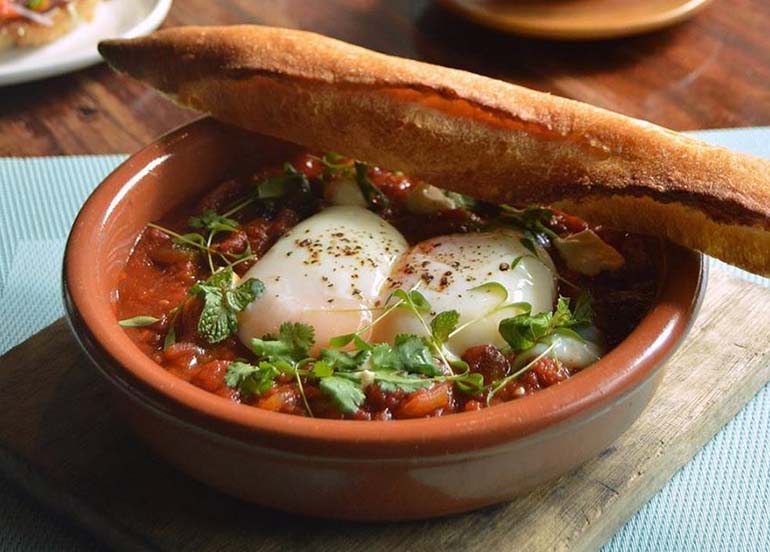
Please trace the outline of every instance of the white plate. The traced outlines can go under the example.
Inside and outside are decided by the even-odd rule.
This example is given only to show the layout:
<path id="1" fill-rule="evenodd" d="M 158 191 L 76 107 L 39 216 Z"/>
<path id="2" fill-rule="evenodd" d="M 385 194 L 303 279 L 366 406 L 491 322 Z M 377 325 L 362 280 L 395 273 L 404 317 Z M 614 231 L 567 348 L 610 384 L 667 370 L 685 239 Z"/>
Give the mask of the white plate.
<path id="1" fill-rule="evenodd" d="M 101 59 L 97 49 L 97 43 L 102 39 L 120 37 L 133 37 L 148 33 L 158 28 L 166 16 L 172 4 L 172 0 L 104 0 L 97 5 L 93 20 L 77 27 L 70 33 L 51 43 L 37 48 L 11 48 L 0 53 L 0 85 L 16 84 L 40 79 L 73 71 L 98 63 Z"/>

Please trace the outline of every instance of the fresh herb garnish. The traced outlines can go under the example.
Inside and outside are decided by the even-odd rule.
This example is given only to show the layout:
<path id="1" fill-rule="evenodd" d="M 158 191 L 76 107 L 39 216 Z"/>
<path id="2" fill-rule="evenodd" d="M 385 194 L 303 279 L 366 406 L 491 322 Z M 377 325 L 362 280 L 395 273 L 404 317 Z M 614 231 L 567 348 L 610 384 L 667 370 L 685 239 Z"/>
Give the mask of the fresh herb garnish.
<path id="1" fill-rule="evenodd" d="M 172 236 L 172 240 L 174 244 L 200 250 L 207 253 L 214 253 L 207 247 L 205 238 L 202 234 L 194 232 L 183 234 L 173 234 L 167 229 L 161 229 L 165 232 Z"/>
<path id="2" fill-rule="evenodd" d="M 398 308 L 404 308 L 421 313 L 428 313 L 432 310 L 430 304 L 424 296 L 416 288 L 408 291 L 401 289 L 397 289 L 392 293 L 391 297 L 396 297 L 402 301 Z"/>
<path id="3" fill-rule="evenodd" d="M 468 291 L 484 292 L 496 294 L 499 298 L 498 303 L 490 310 L 472 319 L 467 321 L 451 330 L 448 338 L 455 336 L 468 327 L 490 316 L 492 316 L 504 310 L 517 309 L 525 310 L 530 307 L 528 303 L 518 302 L 508 303 L 508 297 L 509 297 L 507 288 L 499 282 L 491 281 L 469 289 Z"/>
<path id="4" fill-rule="evenodd" d="M 356 181 L 368 205 L 380 209 L 384 209 L 388 207 L 390 202 L 387 196 L 369 179 L 368 174 L 369 166 L 364 163 L 356 161 L 354 164 Z"/>
<path id="5" fill-rule="evenodd" d="M 586 326 L 591 323 L 595 315 L 593 308 L 591 295 L 586 291 L 582 291 L 577 296 L 575 300 L 575 305 L 573 309 L 573 319 L 580 321 L 581 326 L 584 322 Z"/>
<path id="6" fill-rule="evenodd" d="M 275 379 L 281 372 L 275 365 L 268 362 L 260 362 L 257 366 L 241 361 L 234 361 L 228 367 L 225 377 L 225 384 L 229 387 L 237 389 L 242 396 L 247 397 L 254 395 L 261 395 L 272 387 Z"/>
<path id="7" fill-rule="evenodd" d="M 371 352 L 369 349 L 360 350 L 355 352 L 346 352 L 333 349 L 326 349 L 321 352 L 319 359 L 332 370 L 347 371 L 352 371 L 358 369 L 369 359 Z"/>
<path id="8" fill-rule="evenodd" d="M 424 330 L 427 335 L 426 342 L 437 355 L 446 367 L 450 367 L 451 365 L 444 350 L 443 341 L 436 340 L 433 329 L 425 322 L 423 314 L 430 313 L 432 308 L 430 304 L 424 296 L 415 289 L 408 291 L 399 289 L 393 292 L 392 296 L 401 300 L 400 308 L 404 308 L 411 311 L 421 324 Z"/>
<path id="9" fill-rule="evenodd" d="M 439 376 L 443 373 L 436 364 L 428 347 L 422 339 L 414 335 L 401 334 L 395 337 L 393 345 L 379 344 L 372 349 L 371 363 L 375 371 L 379 369 L 392 370 L 421 374 L 428 376 Z"/>
<path id="10" fill-rule="evenodd" d="M 527 255 L 518 255 L 510 264 L 509 269 L 511 272 L 515 270 L 521 262 L 525 257 L 526 259 Z"/>
<path id="11" fill-rule="evenodd" d="M 218 214 L 212 210 L 206 210 L 199 216 L 190 217 L 188 223 L 190 227 L 198 229 L 205 229 L 210 232 L 229 231 L 233 231 L 237 230 L 238 223 L 236 220 Z"/>
<path id="12" fill-rule="evenodd" d="M 121 320 L 117 323 L 122 327 L 144 327 L 152 325 L 160 321 L 160 319 L 152 316 L 141 315 L 126 319 Z"/>
<path id="13" fill-rule="evenodd" d="M 342 412 L 354 413 L 366 397 L 354 382 L 335 375 L 335 368 L 342 370 L 350 370 L 360 365 L 368 354 L 349 354 L 338 351 L 323 351 L 319 360 L 308 358 L 309 351 L 314 344 L 314 328 L 308 324 L 297 322 L 284 322 L 280 327 L 277 337 L 265 336 L 261 339 L 255 338 L 251 340 L 251 350 L 261 359 L 257 366 L 240 363 L 232 363 L 228 369 L 225 382 L 229 386 L 235 388 L 245 396 L 263 393 L 271 387 L 279 374 L 284 373 L 294 376 L 301 396 L 308 414 L 314 416 L 304 391 L 302 377 L 311 377 L 319 380 L 319 387 Z"/>
<path id="14" fill-rule="evenodd" d="M 268 201 L 285 196 L 295 191 L 305 194 L 311 192 L 311 188 L 309 180 L 303 172 L 297 170 L 292 164 L 287 162 L 283 166 L 283 172 L 275 175 L 264 178 L 257 183 L 254 189 L 246 198 L 231 206 L 222 216 L 229 217 L 240 211 L 246 207 L 255 203 Z"/>
<path id="15" fill-rule="evenodd" d="M 258 365 L 248 365 L 242 362 L 235 363 L 228 370 L 227 385 L 237 389 L 245 396 L 269 389 L 279 373 L 290 374 L 295 377 L 308 413 L 313 415 L 302 388 L 302 378 L 316 380 L 321 391 L 344 413 L 351 414 L 359 408 L 365 399 L 364 388 L 375 383 L 385 392 L 403 391 L 409 393 L 441 381 L 457 382 L 459 389 L 470 392 L 477 392 L 483 384 L 483 377 L 469 373 L 464 362 L 456 363 L 466 371 L 460 374 L 445 374 L 431 352 L 441 346 L 457 323 L 460 315 L 454 311 L 443 312 L 431 322 L 430 339 L 412 335 L 397 335 L 392 345 L 385 343 L 369 344 L 359 336 L 396 308 L 406 308 L 422 317 L 422 313 L 430 311 L 430 304 L 416 289 L 395 291 L 390 297 L 397 300 L 391 303 L 377 319 L 357 333 L 333 338 L 330 343 L 332 348 L 322 350 L 316 359 L 308 356 L 314 342 L 314 329 L 307 324 L 286 322 L 281 325 L 277 336 L 268 336 L 252 340 L 251 349 L 259 359 Z M 338 350 L 351 343 L 357 348 L 353 351 Z"/>
<path id="16" fill-rule="evenodd" d="M 438 313 L 430 323 L 431 335 L 435 344 L 439 347 L 441 347 L 445 344 L 452 332 L 456 329 L 459 322 L 460 316 L 459 312 L 452 310 Z"/>
<path id="17" fill-rule="evenodd" d="M 411 393 L 419 389 L 429 387 L 434 383 L 433 379 L 424 378 L 417 375 L 391 370 L 379 370 L 372 373 L 374 381 L 383 392 L 390 393 L 402 392 Z"/>
<path id="18" fill-rule="evenodd" d="M 493 383 L 492 388 L 487 395 L 486 400 L 487 406 L 489 406 L 494 396 L 509 383 L 525 373 L 535 366 L 538 362 L 547 356 L 555 347 L 557 342 L 552 343 L 541 353 L 522 367 L 513 373 Z"/>
<path id="19" fill-rule="evenodd" d="M 359 385 L 349 379 L 332 375 L 320 379 L 319 386 L 322 392 L 327 395 L 338 408 L 344 413 L 350 414 L 354 413 L 358 410 L 365 400 L 366 396 Z"/>
<path id="20" fill-rule="evenodd" d="M 279 334 L 277 338 L 266 336 L 261 339 L 255 337 L 251 341 L 250 346 L 255 355 L 266 358 L 271 361 L 282 360 L 289 362 L 297 362 L 307 358 L 308 352 L 314 343 L 314 328 L 308 324 L 285 322 L 279 327 Z"/>
<path id="21" fill-rule="evenodd" d="M 164 339 L 163 350 L 165 351 L 167 350 L 176 343 L 176 323 L 182 308 L 181 304 L 170 311 L 168 315 L 170 318 L 168 329 L 166 335 Z"/>
<path id="22" fill-rule="evenodd" d="M 375 384 L 386 393 L 404 392 L 410 393 L 440 382 L 451 382 L 458 391 L 476 395 L 485 392 L 483 374 L 471 372 L 467 364 L 459 360 L 450 363 L 443 354 L 443 347 L 452 334 L 458 330 L 460 316 L 457 311 L 445 311 L 438 314 L 427 324 L 422 316 L 432 309 L 426 298 L 416 289 L 406 290 L 398 289 L 392 293 L 389 304 L 377 319 L 358 332 L 330 339 L 331 348 L 322 350 L 316 359 L 308 356 L 314 342 L 314 330 L 308 324 L 287 322 L 281 325 L 277 336 L 267 336 L 251 341 L 251 349 L 259 359 L 258 365 L 233 362 L 226 378 L 227 385 L 237 389 L 245 396 L 262 393 L 271 387 L 279 374 L 289 374 L 295 377 L 307 411 L 312 417 L 312 411 L 303 390 L 303 380 L 316 381 L 322 393 L 344 414 L 354 414 L 366 400 L 365 387 Z M 407 309 L 420 319 L 427 333 L 427 337 L 405 334 L 397 335 L 393 343 L 368 343 L 359 336 L 396 308 Z M 507 291 L 499 284 L 492 282 L 483 287 L 489 291 L 500 293 L 501 304 L 507 302 Z M 352 343 L 356 348 L 352 351 L 339 350 Z"/>
<path id="23" fill-rule="evenodd" d="M 430 307 L 426 299 L 420 293 L 414 294 L 419 286 L 419 281 L 413 288 L 407 291 L 399 289 L 392 293 L 385 303 L 386 306 L 377 318 L 354 333 L 332 337 L 329 343 L 333 348 L 341 348 L 346 346 L 352 342 L 359 350 L 369 349 L 372 347 L 364 341 L 360 336 L 364 334 L 384 319 L 395 309 L 403 307 L 407 299 L 411 299 L 412 303 L 416 309 L 418 304 L 423 311 L 427 305 L 427 311 L 430 311 Z M 398 300 L 391 303 L 391 301 L 394 297 Z"/>
<path id="24" fill-rule="evenodd" d="M 482 393 L 484 389 L 484 378 L 481 373 L 466 371 L 452 380 L 461 391 L 472 394 Z"/>
<path id="25" fill-rule="evenodd" d="M 292 192 L 297 191 L 301 193 L 310 193 L 311 190 L 309 181 L 306 175 L 298 170 L 290 163 L 285 163 L 283 167 L 283 173 L 265 178 L 257 184 L 257 198 L 262 199 L 272 199 L 282 197 Z"/>
<path id="26" fill-rule="evenodd" d="M 205 281 L 196 283 L 189 291 L 191 295 L 203 297 L 204 304 L 197 328 L 199 335 L 211 343 L 217 343 L 236 333 L 238 327 L 237 314 L 264 292 L 264 286 L 260 280 L 251 278 L 236 285 L 236 277 L 232 269 L 228 267 L 215 272 Z"/>
<path id="27" fill-rule="evenodd" d="M 587 294 L 583 294 L 577 299 L 574 311 L 570 310 L 570 298 L 559 296 L 556 308 L 553 312 L 545 312 L 534 315 L 531 314 L 531 305 L 524 304 L 524 313 L 502 320 L 499 325 L 499 332 L 514 352 L 521 352 L 530 349 L 548 337 L 560 331 L 587 326 L 591 323 L 592 313 L 589 299 Z"/>
<path id="28" fill-rule="evenodd" d="M 506 221 L 514 225 L 523 231 L 524 235 L 531 240 L 536 241 L 538 236 L 543 236 L 550 239 L 559 237 L 550 227 L 554 219 L 554 215 L 552 211 L 548 209 L 540 207 L 531 207 L 523 209 L 518 209 L 508 205 L 501 205 L 501 209 L 500 216 Z"/>

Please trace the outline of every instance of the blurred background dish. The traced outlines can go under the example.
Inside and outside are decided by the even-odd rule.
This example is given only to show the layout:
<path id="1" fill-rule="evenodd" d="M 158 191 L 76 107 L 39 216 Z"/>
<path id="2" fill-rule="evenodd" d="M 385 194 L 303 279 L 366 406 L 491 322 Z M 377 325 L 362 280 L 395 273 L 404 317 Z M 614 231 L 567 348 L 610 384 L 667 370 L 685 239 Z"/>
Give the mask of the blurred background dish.
<path id="1" fill-rule="evenodd" d="M 50 43 L 40 47 L 10 48 L 0 52 L 0 86 L 32 81 L 77 70 L 98 63 L 101 59 L 96 49 L 97 41 L 107 37 L 132 37 L 147 33 L 158 28 L 165 18 L 172 4 L 172 0 L 105 0 L 97 5 L 93 19 L 77 27 L 73 31 Z"/>
<path id="2" fill-rule="evenodd" d="M 474 21 L 498 30 L 529 36 L 555 39 L 578 40 L 590 40 L 614 38 L 639 34 L 676 24 L 690 17 L 712 0 L 438 0 L 440 4 L 457 13 Z"/>

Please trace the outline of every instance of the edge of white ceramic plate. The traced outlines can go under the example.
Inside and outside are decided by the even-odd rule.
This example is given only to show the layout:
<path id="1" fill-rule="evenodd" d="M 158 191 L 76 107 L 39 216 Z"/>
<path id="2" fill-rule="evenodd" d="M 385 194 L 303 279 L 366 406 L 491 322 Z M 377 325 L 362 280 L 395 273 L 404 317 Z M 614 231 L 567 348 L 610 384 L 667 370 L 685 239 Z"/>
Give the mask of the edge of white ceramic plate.
<path id="1" fill-rule="evenodd" d="M 56 60 L 52 63 L 5 74 L 0 73 L 0 86 L 29 82 L 67 73 L 93 65 L 101 61 L 101 57 L 98 52 L 94 43 L 90 48 L 71 54 L 62 60 Z M 119 37 L 124 38 L 131 38 L 148 33 L 158 28 L 166 18 L 174 0 L 157 0 L 154 6 L 146 17 Z"/>

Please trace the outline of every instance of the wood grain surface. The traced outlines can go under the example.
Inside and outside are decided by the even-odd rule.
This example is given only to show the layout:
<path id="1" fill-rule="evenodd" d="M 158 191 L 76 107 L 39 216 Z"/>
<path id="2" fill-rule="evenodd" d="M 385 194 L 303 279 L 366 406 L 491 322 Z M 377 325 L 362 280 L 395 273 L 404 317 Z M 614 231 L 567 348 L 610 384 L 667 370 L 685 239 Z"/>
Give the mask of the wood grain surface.
<path id="1" fill-rule="evenodd" d="M 465 69 L 559 95 L 574 98 L 680 130 L 770 124 L 770 3 L 766 0 L 717 0 L 691 20 L 670 29 L 639 37 L 592 43 L 555 42 L 525 39 L 494 32 L 457 17 L 427 0 L 176 0 L 165 25 L 255 23 L 312 30 L 384 52 Z M 193 118 L 194 114 L 181 110 L 152 91 L 100 65 L 68 75 L 0 89 L 0 155 L 130 153 L 166 131 Z"/>
<path id="2" fill-rule="evenodd" d="M 434 520 L 402 523 L 346 523 L 305 518 L 261 509 L 220 495 L 174 471 L 131 435 L 112 408 L 110 392 L 79 350 L 62 320 L 0 357 L 0 403 L 16 415 L 0 418 L 0 470 L 47 504 L 73 518 L 114 549 L 143 549 L 221 551 L 249 549 L 259 551 L 296 550 L 326 552 L 349 550 L 373 552 L 400 550 L 463 550 L 485 552 L 500 550 L 592 550 L 604 542 L 726 423 L 770 378 L 770 326 L 746 323 L 770 312 L 770 290 L 714 269 L 700 315 L 688 339 L 670 361 L 658 392 L 637 423 L 608 449 L 572 473 L 513 502 L 466 514 Z"/>

